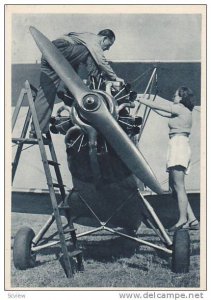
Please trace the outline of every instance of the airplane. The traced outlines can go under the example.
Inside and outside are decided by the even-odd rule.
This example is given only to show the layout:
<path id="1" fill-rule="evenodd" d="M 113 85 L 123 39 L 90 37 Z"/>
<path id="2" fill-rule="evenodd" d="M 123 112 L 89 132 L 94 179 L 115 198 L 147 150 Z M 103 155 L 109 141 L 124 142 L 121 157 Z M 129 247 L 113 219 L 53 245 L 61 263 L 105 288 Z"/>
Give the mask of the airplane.
<path id="1" fill-rule="evenodd" d="M 93 229 L 76 235 L 77 239 L 101 231 L 106 231 L 122 237 L 167 253 L 172 257 L 171 271 L 178 273 L 185 273 L 189 271 L 190 259 L 190 238 L 188 230 L 182 229 L 175 232 L 173 238 L 169 236 L 152 207 L 142 193 L 143 185 L 146 186 L 154 192 L 162 195 L 163 191 L 148 163 L 140 151 L 139 141 L 143 128 L 143 120 L 138 116 L 133 116 L 130 111 L 136 101 L 136 93 L 130 90 L 130 85 L 104 80 L 103 75 L 97 80 L 93 77 L 89 83 L 83 82 L 57 48 L 36 28 L 30 26 L 30 31 L 38 47 L 49 63 L 64 83 L 66 87 L 66 93 L 60 91 L 58 95 L 66 104 L 58 112 L 58 116 L 51 118 L 51 132 L 55 134 L 59 132 L 65 135 L 65 143 L 67 155 L 68 166 L 72 176 L 73 188 L 70 193 L 66 196 L 64 205 L 69 207 L 71 214 L 71 221 L 77 223 L 85 217 L 86 225 L 92 226 Z M 19 269 L 26 269 L 35 265 L 35 252 L 59 242 L 53 242 L 45 245 L 42 241 L 43 234 L 33 235 L 30 230 L 24 232 L 21 228 L 15 238 L 13 254 L 15 267 Z M 147 223 L 159 237 L 162 245 L 143 240 L 135 235 L 142 222 Z M 17 246 L 23 241 L 23 234 L 27 241 L 24 252 L 26 256 L 24 263 L 20 264 L 21 251 L 17 250 Z M 52 217 L 41 230 L 42 233 L 46 232 L 52 223 Z M 63 110 L 69 112 L 67 117 L 60 116 Z M 119 227 L 125 229 L 125 231 L 118 230 Z M 151 79 L 157 70 L 154 70 Z"/>

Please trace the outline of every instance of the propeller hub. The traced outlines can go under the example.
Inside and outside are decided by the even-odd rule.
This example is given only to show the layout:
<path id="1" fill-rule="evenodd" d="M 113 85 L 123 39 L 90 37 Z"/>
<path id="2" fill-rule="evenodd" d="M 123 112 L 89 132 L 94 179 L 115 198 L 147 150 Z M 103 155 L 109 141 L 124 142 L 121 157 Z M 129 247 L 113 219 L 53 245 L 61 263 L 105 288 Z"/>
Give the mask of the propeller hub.
<path id="1" fill-rule="evenodd" d="M 97 109 L 100 105 L 99 96 L 94 94 L 90 94 L 86 95 L 82 100 L 83 108 L 84 109 L 88 111 L 93 111 Z"/>

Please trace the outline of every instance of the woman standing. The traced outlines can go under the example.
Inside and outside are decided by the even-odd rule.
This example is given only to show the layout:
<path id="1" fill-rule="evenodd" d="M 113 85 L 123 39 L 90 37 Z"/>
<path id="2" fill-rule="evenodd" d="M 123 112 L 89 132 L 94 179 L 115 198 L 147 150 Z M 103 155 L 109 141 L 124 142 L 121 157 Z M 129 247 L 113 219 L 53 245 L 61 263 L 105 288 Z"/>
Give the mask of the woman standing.
<path id="1" fill-rule="evenodd" d="M 158 103 L 140 98 L 138 99 L 141 103 L 146 105 L 153 109 L 154 111 L 162 116 L 169 118 L 169 142 L 167 158 L 167 170 L 169 173 L 169 182 L 173 192 L 177 196 L 179 209 L 179 218 L 176 224 L 169 229 L 169 231 L 173 232 L 182 228 L 195 229 L 199 229 L 199 223 L 195 216 L 189 203 L 185 188 L 185 176 L 188 172 L 190 163 L 191 153 L 189 142 L 189 136 L 191 132 L 192 124 L 192 111 L 194 107 L 193 100 L 193 92 L 187 87 L 182 86 L 178 88 L 173 98 L 174 102 L 166 101 L 163 103 Z"/>

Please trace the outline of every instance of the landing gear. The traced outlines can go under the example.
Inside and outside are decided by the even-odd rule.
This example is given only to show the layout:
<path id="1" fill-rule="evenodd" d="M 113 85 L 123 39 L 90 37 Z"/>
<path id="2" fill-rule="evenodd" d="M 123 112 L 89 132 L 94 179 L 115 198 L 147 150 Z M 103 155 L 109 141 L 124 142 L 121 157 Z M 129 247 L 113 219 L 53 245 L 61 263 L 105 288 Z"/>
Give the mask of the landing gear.
<path id="1" fill-rule="evenodd" d="M 20 270 L 24 270 L 35 266 L 36 259 L 36 255 L 32 253 L 31 249 L 32 241 L 35 235 L 34 231 L 31 228 L 27 227 L 22 227 L 17 233 L 14 240 L 13 251 L 13 259 L 15 267 Z"/>
<path id="2" fill-rule="evenodd" d="M 176 231 L 173 238 L 172 258 L 172 271 L 175 273 L 187 273 L 189 272 L 190 258 L 190 238 L 188 230 L 184 229 L 183 229 Z"/>

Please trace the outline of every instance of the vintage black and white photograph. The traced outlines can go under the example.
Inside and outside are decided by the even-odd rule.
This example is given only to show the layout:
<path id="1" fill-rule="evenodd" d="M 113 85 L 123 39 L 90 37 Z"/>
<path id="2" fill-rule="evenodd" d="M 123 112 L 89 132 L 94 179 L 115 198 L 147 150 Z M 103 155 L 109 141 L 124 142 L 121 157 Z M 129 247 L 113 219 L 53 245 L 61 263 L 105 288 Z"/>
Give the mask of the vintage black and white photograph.
<path id="1" fill-rule="evenodd" d="M 8 289 L 45 290 L 57 289 L 70 290 L 76 289 L 105 290 L 125 289 L 144 290 L 170 289 L 179 290 L 206 290 L 206 117 L 206 61 L 206 5 L 5 5 L 5 21 L 6 49 L 5 53 L 6 109 L 8 113 L 6 141 L 6 179 L 7 183 L 5 213 L 7 217 L 5 225 L 5 284 Z"/>

